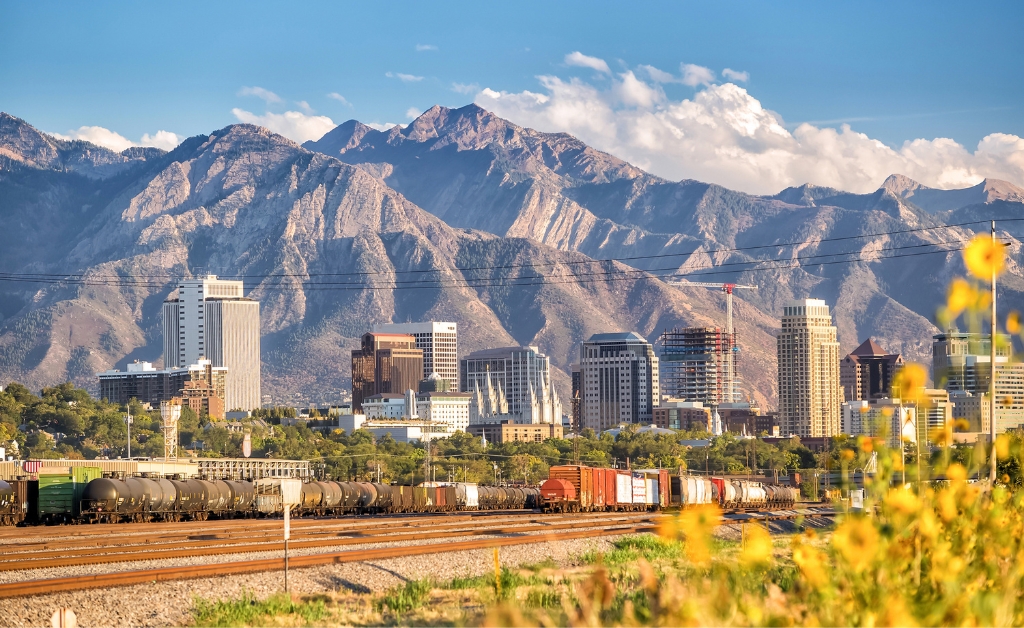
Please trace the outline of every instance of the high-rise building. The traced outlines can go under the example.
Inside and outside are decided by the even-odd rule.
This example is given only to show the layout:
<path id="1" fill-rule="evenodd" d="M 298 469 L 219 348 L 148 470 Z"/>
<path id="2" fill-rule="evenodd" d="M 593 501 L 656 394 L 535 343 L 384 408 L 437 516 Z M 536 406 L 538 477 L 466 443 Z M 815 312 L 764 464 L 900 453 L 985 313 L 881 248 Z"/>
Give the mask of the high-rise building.
<path id="1" fill-rule="evenodd" d="M 363 335 L 360 349 L 352 351 L 352 397 L 353 409 L 357 411 L 361 409 L 363 400 L 373 395 L 383 394 L 404 395 L 407 390 L 416 390 L 423 377 L 423 351 L 417 348 L 415 338 L 408 334 L 375 333 L 371 332 Z"/>
<path id="2" fill-rule="evenodd" d="M 841 429 L 841 406 L 844 400 L 839 375 L 840 358 L 836 327 L 832 323 L 828 307 L 823 300 L 815 299 L 791 300 L 785 307 L 777 340 L 779 413 L 783 435 L 797 435 L 803 437 L 824 437 L 839 434 Z"/>
<path id="3" fill-rule="evenodd" d="M 464 357 L 460 364 L 460 391 L 471 394 L 471 423 L 499 423 L 504 420 L 510 420 L 516 423 L 562 423 L 562 405 L 553 385 L 549 358 L 535 346 L 490 349 L 473 352 Z"/>
<path id="4" fill-rule="evenodd" d="M 900 354 L 888 354 L 870 337 L 843 359 L 840 366 L 840 380 L 846 401 L 878 399 L 891 396 L 893 377 L 898 370 L 905 362 Z"/>
<path id="5" fill-rule="evenodd" d="M 693 327 L 665 330 L 660 337 L 661 351 L 659 358 L 660 389 L 662 397 L 700 402 L 706 406 L 717 406 L 723 403 L 732 403 L 738 400 L 729 398 L 731 394 L 736 397 L 735 385 L 736 353 L 735 334 L 720 328 Z"/>
<path id="6" fill-rule="evenodd" d="M 227 410 L 251 410 L 260 408 L 261 394 L 260 371 L 261 367 L 259 303 L 243 296 L 243 281 L 222 280 L 213 275 L 181 280 L 177 289 L 163 304 L 164 368 L 178 368 L 197 363 L 202 358 L 209 359 L 214 367 L 225 367 L 229 369 L 224 403 Z"/>
<path id="7" fill-rule="evenodd" d="M 902 404 L 899 399 L 885 398 L 871 399 L 860 399 L 844 402 L 842 406 L 843 433 L 854 436 L 863 435 L 879 437 L 885 436 L 889 447 L 901 448 L 904 442 L 916 442 L 919 435 L 917 424 L 917 409 L 915 405 Z"/>
<path id="8" fill-rule="evenodd" d="M 658 361 L 652 345 L 636 332 L 594 334 L 582 344 L 580 366 L 582 386 L 582 427 L 601 431 L 616 427 L 621 423 L 650 423 L 653 419 L 653 408 L 659 404 L 660 395 Z"/>
<path id="9" fill-rule="evenodd" d="M 962 404 L 976 403 L 980 414 L 982 403 L 986 406 L 989 399 L 991 372 L 990 340 L 986 334 L 950 332 L 933 336 L 933 379 Z M 1001 433 L 1024 425 L 1024 363 L 1010 362 L 1011 343 L 1009 336 L 1002 336 L 996 346 L 996 368 L 995 399 L 996 431 Z M 989 428 L 989 417 L 987 413 L 977 416 L 978 421 L 973 423 L 987 433 Z M 964 396 L 955 396 L 959 392 L 965 392 L 980 399 L 976 402 Z M 966 418 L 967 409 L 960 411 Z M 969 412 L 974 419 L 974 408 Z"/>
<path id="10" fill-rule="evenodd" d="M 427 379 L 432 373 L 436 373 L 453 385 L 459 381 L 458 366 L 457 324 L 453 322 L 432 322 L 382 324 L 373 326 L 372 331 L 376 333 L 405 334 L 412 335 L 416 341 L 416 348 L 423 350 L 423 374 L 421 379 Z"/>

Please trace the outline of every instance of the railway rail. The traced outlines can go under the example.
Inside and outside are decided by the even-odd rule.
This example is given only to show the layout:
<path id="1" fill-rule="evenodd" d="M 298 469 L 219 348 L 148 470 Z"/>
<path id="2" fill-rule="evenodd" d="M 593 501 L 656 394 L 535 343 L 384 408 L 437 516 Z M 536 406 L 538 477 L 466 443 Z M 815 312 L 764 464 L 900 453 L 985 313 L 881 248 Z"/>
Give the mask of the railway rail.
<path id="1" fill-rule="evenodd" d="M 645 520 L 595 522 L 596 526 L 580 530 L 580 524 L 560 524 L 556 535 L 552 526 L 531 526 L 542 530 L 527 534 L 522 525 L 497 534 L 520 533 L 513 536 L 494 536 L 481 530 L 478 534 L 488 534 L 489 538 L 375 548 L 367 548 L 289 557 L 289 567 L 297 568 L 375 560 L 556 541 L 657 531 L 657 515 L 647 515 Z M 285 568 L 282 557 L 240 561 L 125 571 L 93 575 L 19 581 L 0 584 L 0 599 L 85 589 L 114 587 L 161 581 L 191 579 L 279 570 Z M 790 520 L 805 517 L 834 517 L 837 511 L 806 511 L 730 513 L 722 518 L 721 524 L 735 524 L 750 521 Z M 368 540 L 352 539 L 369 543 L 398 541 L 393 534 L 390 539 L 386 534 Z M 153 552 L 146 552 L 146 559 L 153 559 Z M 225 553 L 242 552 L 236 547 Z M 427 535 L 403 535 L 423 538 Z M 23 570 L 27 561 L 20 560 Z M 451 531 L 437 534 L 451 535 Z"/>

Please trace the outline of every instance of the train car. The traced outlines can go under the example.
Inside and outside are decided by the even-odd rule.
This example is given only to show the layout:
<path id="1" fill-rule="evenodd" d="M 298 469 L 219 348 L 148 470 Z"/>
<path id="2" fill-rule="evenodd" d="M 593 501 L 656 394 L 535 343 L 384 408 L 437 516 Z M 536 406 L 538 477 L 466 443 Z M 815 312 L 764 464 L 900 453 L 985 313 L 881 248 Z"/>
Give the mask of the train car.
<path id="1" fill-rule="evenodd" d="M 86 486 L 93 480 L 103 475 L 98 467 L 86 466 L 71 466 L 69 467 L 41 467 L 37 475 L 39 492 L 36 518 L 41 523 L 70 523 L 78 519 L 81 513 L 81 501 Z"/>
<path id="2" fill-rule="evenodd" d="M 33 524 L 37 523 L 38 507 L 38 480 L 32 479 L 13 479 L 5 481 L 11 491 L 11 504 L 2 520 L 6 525 Z"/>
<path id="3" fill-rule="evenodd" d="M 14 525 L 21 522 L 24 518 L 23 514 L 21 510 L 22 506 L 17 497 L 14 487 L 6 481 L 0 480 L 0 525 Z"/>
<path id="4" fill-rule="evenodd" d="M 580 511 L 588 512 L 594 509 L 594 468 L 578 465 L 562 465 L 549 467 L 549 479 L 562 479 L 573 485 L 575 489 Z"/>
<path id="5" fill-rule="evenodd" d="M 541 507 L 540 498 L 540 492 L 538 488 L 531 487 L 527 487 L 523 489 L 525 495 L 524 504 L 524 508 L 529 509 L 537 509 Z"/>
<path id="6" fill-rule="evenodd" d="M 241 516 L 245 517 L 254 515 L 255 498 L 254 485 L 251 481 L 225 481 L 232 489 L 233 500 L 228 508 L 228 512 L 232 516 Z M 340 499 L 340 489 L 336 489 Z"/>
<path id="7" fill-rule="evenodd" d="M 80 502 L 80 518 L 85 521 L 97 523 L 105 522 L 112 523 L 124 521 L 141 521 L 146 503 L 143 485 L 136 478 L 127 478 L 123 480 L 116 478 L 97 478 L 87 483 Z"/>
<path id="8" fill-rule="evenodd" d="M 137 479 L 142 486 L 144 510 L 140 515 L 147 520 L 174 521 L 178 519 L 178 493 L 174 484 L 169 480 L 161 478 L 154 478 L 142 477 Z"/>
<path id="9" fill-rule="evenodd" d="M 712 482 L 708 479 L 696 476 L 672 476 L 671 481 L 671 505 L 683 508 L 712 503 L 713 499 Z"/>
<path id="10" fill-rule="evenodd" d="M 570 481 L 560 478 L 549 478 L 540 485 L 539 494 L 542 512 L 579 512 L 580 504 L 575 486 Z"/>
<path id="11" fill-rule="evenodd" d="M 477 484 L 469 483 L 456 483 L 456 503 L 459 510 L 466 510 L 471 511 L 479 509 L 479 488 Z"/>

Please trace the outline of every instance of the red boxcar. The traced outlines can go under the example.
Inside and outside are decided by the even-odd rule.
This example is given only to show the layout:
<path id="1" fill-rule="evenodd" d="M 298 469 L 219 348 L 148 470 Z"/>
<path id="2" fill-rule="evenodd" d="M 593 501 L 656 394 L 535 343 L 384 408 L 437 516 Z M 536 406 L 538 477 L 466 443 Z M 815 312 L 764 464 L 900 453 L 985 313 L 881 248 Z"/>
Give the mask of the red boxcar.
<path id="1" fill-rule="evenodd" d="M 581 511 L 591 511 L 594 506 L 594 469 L 589 467 L 577 465 L 565 465 L 563 466 L 551 466 L 549 472 L 549 479 L 561 479 L 569 482 L 576 489 Z"/>
<path id="2" fill-rule="evenodd" d="M 592 468 L 593 480 L 593 510 L 604 510 L 606 506 L 605 478 L 607 470 L 603 468 Z"/>
<path id="3" fill-rule="evenodd" d="M 661 469 L 663 470 L 659 470 L 659 503 L 661 508 L 668 508 L 671 504 L 671 490 L 670 479 L 668 470 Z"/>

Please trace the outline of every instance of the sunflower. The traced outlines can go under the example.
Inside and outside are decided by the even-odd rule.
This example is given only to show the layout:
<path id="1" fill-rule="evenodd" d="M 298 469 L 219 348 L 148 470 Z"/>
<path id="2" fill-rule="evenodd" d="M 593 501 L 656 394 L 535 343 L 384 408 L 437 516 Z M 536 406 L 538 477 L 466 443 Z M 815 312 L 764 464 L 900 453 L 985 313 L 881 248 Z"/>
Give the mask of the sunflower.
<path id="1" fill-rule="evenodd" d="M 1012 334 L 1018 334 L 1021 330 L 1021 317 L 1019 312 L 1015 311 L 1011 311 L 1007 316 L 1006 325 L 1006 330 Z"/>
<path id="2" fill-rule="evenodd" d="M 978 294 L 975 289 L 965 280 L 961 278 L 956 278 L 950 285 L 947 296 L 947 310 L 950 317 L 955 318 L 962 312 L 976 303 Z"/>
<path id="3" fill-rule="evenodd" d="M 894 395 L 901 399 L 907 403 L 921 403 L 924 399 L 924 392 L 926 383 L 927 375 L 924 367 L 920 364 L 908 362 L 899 370 L 894 379 L 893 385 Z"/>
<path id="4" fill-rule="evenodd" d="M 965 264 L 968 270 L 975 276 L 986 281 L 991 280 L 993 274 L 997 275 L 1003 270 L 1005 263 L 1005 256 L 1004 245 L 996 241 L 991 236 L 979 234 L 973 238 L 963 253 Z"/>

